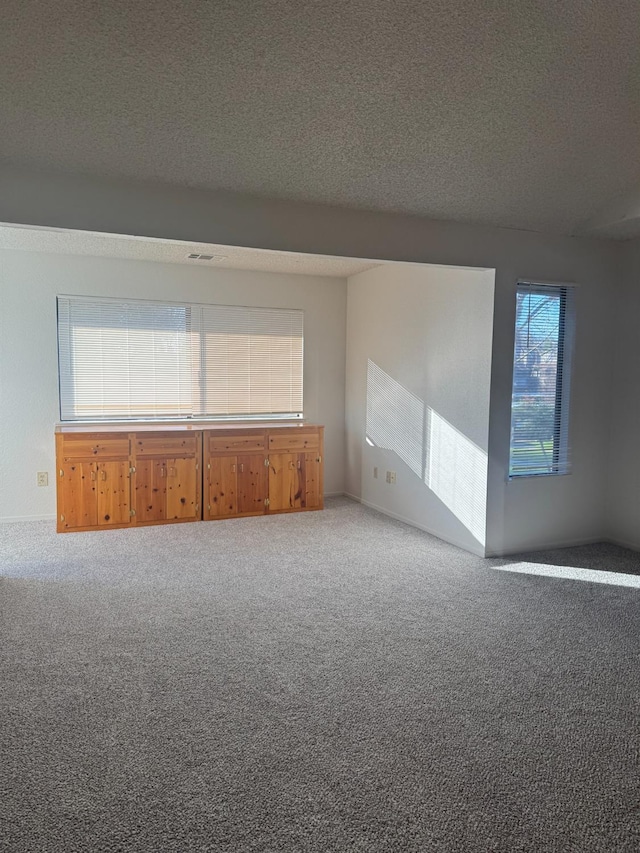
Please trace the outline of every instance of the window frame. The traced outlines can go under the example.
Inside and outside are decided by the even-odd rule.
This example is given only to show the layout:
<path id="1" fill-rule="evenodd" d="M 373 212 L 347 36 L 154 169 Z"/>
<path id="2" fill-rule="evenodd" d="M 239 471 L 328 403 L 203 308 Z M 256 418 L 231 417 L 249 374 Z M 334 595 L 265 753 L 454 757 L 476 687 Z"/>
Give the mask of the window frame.
<path id="1" fill-rule="evenodd" d="M 513 324 L 514 340 L 513 347 L 510 410 L 509 444 L 507 470 L 507 483 L 531 478 L 569 476 L 572 472 L 570 429 L 571 391 L 576 330 L 575 284 L 564 282 L 548 282 L 525 279 L 518 279 L 515 288 L 515 312 Z M 556 374 L 554 413 L 552 470 L 535 470 L 531 468 L 518 471 L 513 471 L 513 459 L 514 403 L 517 350 L 518 342 L 517 313 L 518 297 L 520 293 L 536 293 L 542 295 L 558 295 L 561 299 L 558 322 L 557 361 L 559 365 Z"/>
<path id="2" fill-rule="evenodd" d="M 216 303 L 203 303 L 76 294 L 58 294 L 56 298 L 56 330 L 59 416 L 61 423 L 77 424 L 126 423 L 178 423 L 199 421 L 227 423 L 278 421 L 300 423 L 304 418 L 304 311 L 296 308 L 274 306 L 270 307 Z M 154 308 L 165 309 L 185 309 L 185 324 L 186 346 L 192 353 L 188 372 L 191 391 L 191 403 L 185 407 L 192 410 L 185 414 L 125 414 L 132 401 L 125 401 L 121 415 L 90 415 L 69 417 L 69 409 L 73 407 L 73 400 L 65 397 L 75 380 L 72 350 L 73 323 L 69 318 L 73 303 L 111 303 L 116 307 L 137 306 L 152 313 Z M 265 337 L 258 330 L 270 313 L 282 324 L 288 317 L 298 334 L 292 336 L 293 343 L 287 367 L 290 371 L 288 379 L 288 392 L 300 405 L 300 411 L 275 412 L 257 411 L 226 413 L 204 413 L 210 403 L 209 390 L 212 377 L 207 375 L 205 368 L 208 352 L 207 323 L 216 318 L 216 309 L 220 309 L 219 316 L 240 317 L 246 311 L 246 323 L 254 330 L 244 332 L 236 326 L 229 329 L 230 336 L 234 331 L 248 338 L 246 348 L 250 365 L 254 364 L 256 355 L 251 356 L 251 339 L 255 336 Z M 249 366 L 248 380 L 249 394 L 252 390 L 253 368 Z M 112 327 L 125 331 L 143 327 L 125 325 Z M 61 316 L 62 300 L 69 315 L 63 323 Z M 155 331 L 174 331 L 171 327 L 159 324 Z M 277 384 L 268 389 L 269 393 L 279 388 Z M 276 354 L 276 349 L 267 347 L 268 352 Z M 264 369 L 259 369 L 259 374 L 264 375 Z M 263 355 L 264 346 L 259 349 Z"/>

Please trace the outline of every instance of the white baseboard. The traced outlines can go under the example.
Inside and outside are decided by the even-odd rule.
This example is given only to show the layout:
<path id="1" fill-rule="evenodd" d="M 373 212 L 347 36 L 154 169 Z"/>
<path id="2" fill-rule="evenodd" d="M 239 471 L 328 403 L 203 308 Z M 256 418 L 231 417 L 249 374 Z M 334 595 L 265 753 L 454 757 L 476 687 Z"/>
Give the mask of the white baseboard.
<path id="1" fill-rule="evenodd" d="M 36 515 L 8 517 L 4 517 L 0 518 L 0 524 L 5 523 L 22 523 L 36 521 L 49 521 L 56 522 L 56 514 L 51 515 Z"/>
<path id="2" fill-rule="evenodd" d="M 419 524 L 400 515 L 389 511 L 379 506 L 364 500 L 353 494 L 345 492 L 345 496 L 350 498 L 383 514 L 433 535 L 440 539 L 477 555 L 489 558 L 504 558 L 516 554 L 532 553 L 540 551 L 594 544 L 600 542 L 609 542 L 631 550 L 640 551 L 640 545 L 613 539 L 605 536 L 557 540 L 519 548 L 500 551 L 489 551 L 483 552 L 482 546 L 478 545 L 478 550 L 473 550 L 468 546 L 444 537 L 437 532 L 424 525 Z"/>
<path id="3" fill-rule="evenodd" d="M 640 552 L 640 543 L 634 543 L 624 540 L 616 538 L 610 537 L 603 537 L 600 541 L 626 548 L 633 551 Z"/>
<path id="4" fill-rule="evenodd" d="M 547 542 L 515 548 L 510 548 L 507 550 L 495 550 L 487 551 L 486 558 L 502 558 L 520 554 L 533 553 L 541 551 L 595 544 L 599 542 L 609 541 L 605 536 L 576 539 L 566 539 Z"/>
<path id="5" fill-rule="evenodd" d="M 46 515 L 34 515 L 16 516 L 0 517 L 0 524 L 7 523 L 23 523 L 35 521 L 49 521 L 56 522 L 56 514 L 48 514 Z M 342 491 L 338 492 L 324 493 L 324 498 L 337 497 L 341 497 L 346 494 Z"/>
<path id="6" fill-rule="evenodd" d="M 444 537 L 438 532 L 425 525 L 420 524 L 399 514 L 390 511 L 384 508 L 349 493 L 345 491 L 344 495 L 384 515 L 423 531 L 439 539 L 473 554 L 482 557 L 484 556 L 484 548 L 478 543 L 477 549 L 449 538 Z"/>

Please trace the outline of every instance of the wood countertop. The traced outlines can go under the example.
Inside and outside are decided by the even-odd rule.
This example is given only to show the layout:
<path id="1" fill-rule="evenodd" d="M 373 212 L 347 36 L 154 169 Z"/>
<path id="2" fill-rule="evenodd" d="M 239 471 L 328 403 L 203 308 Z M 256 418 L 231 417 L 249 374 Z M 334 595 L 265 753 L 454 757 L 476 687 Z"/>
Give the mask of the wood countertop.
<path id="1" fill-rule="evenodd" d="M 314 427 L 318 425 L 303 421 L 226 422 L 212 421 L 164 422 L 144 422 L 132 421 L 113 423 L 106 422 L 76 423 L 58 423 L 55 427 L 55 433 L 67 434 L 78 433 L 107 433 L 116 432 L 136 433 L 150 431 L 160 431 L 164 432 L 173 431 L 226 430 L 264 430 L 269 429 Z"/>

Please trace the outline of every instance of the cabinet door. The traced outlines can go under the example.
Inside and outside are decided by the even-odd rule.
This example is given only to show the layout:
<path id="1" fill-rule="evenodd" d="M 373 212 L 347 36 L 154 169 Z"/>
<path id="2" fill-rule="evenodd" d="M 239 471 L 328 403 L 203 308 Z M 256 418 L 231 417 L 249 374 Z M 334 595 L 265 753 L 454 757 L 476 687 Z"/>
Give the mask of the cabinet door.
<path id="1" fill-rule="evenodd" d="M 233 516 L 237 515 L 237 460 L 235 456 L 212 456 L 209 463 L 207 500 L 208 510 L 208 517 L 213 519 Z"/>
<path id="2" fill-rule="evenodd" d="M 321 490 L 320 461 L 317 452 L 309 453 L 269 454 L 269 511 L 274 512 L 301 509 L 318 509 L 322 504 Z"/>
<path id="3" fill-rule="evenodd" d="M 134 498 L 134 504 L 137 522 L 163 521 L 166 517 L 166 460 L 150 459 L 138 459 L 136 463 Z"/>
<path id="4" fill-rule="evenodd" d="M 100 526 L 131 524 L 130 507 L 130 480 L 129 465 L 128 461 L 97 462 L 97 523 Z"/>
<path id="5" fill-rule="evenodd" d="M 267 495 L 267 469 L 265 465 L 265 454 L 256 454 L 236 457 L 237 461 L 237 514 L 259 514 L 265 512 L 265 499 Z"/>
<path id="6" fill-rule="evenodd" d="M 269 512 L 276 512 L 302 508 L 304 492 L 301 477 L 301 464 L 300 455 L 295 453 L 269 454 Z"/>
<path id="7" fill-rule="evenodd" d="M 197 479 L 198 475 L 197 460 L 193 458 L 167 458 L 166 463 L 166 519 L 196 519 L 198 511 L 198 496 Z"/>
<path id="8" fill-rule="evenodd" d="M 95 462 L 83 461 L 65 462 L 60 469 L 61 474 L 58 479 L 59 499 L 59 510 L 60 516 L 58 520 L 59 529 L 69 530 L 80 528 L 97 526 L 98 520 L 97 477 L 97 466 Z"/>
<path id="9" fill-rule="evenodd" d="M 304 484 L 304 507 L 308 509 L 316 509 L 322 506 L 322 501 L 320 459 L 317 452 L 301 454 L 302 470 L 302 481 Z"/>

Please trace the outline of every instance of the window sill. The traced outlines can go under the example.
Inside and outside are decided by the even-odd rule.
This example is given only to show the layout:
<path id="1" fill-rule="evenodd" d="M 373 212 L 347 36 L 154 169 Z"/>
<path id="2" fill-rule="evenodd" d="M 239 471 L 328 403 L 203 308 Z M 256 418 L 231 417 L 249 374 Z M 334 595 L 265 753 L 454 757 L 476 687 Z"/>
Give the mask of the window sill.
<path id="1" fill-rule="evenodd" d="M 527 481 L 570 476 L 572 472 L 569 471 L 565 472 L 545 472 L 525 474 L 520 474 L 512 476 L 507 476 L 506 483 L 513 483 L 521 481 Z"/>
<path id="2" fill-rule="evenodd" d="M 291 428 L 309 426 L 310 421 L 303 419 L 297 419 L 287 420 L 283 419 L 269 420 L 235 420 L 231 421 L 209 420 L 204 420 L 128 421 L 106 421 L 60 422 L 55 425 L 55 433 L 92 432 L 121 432 L 199 430 L 206 429 L 210 430 L 239 429 Z"/>

